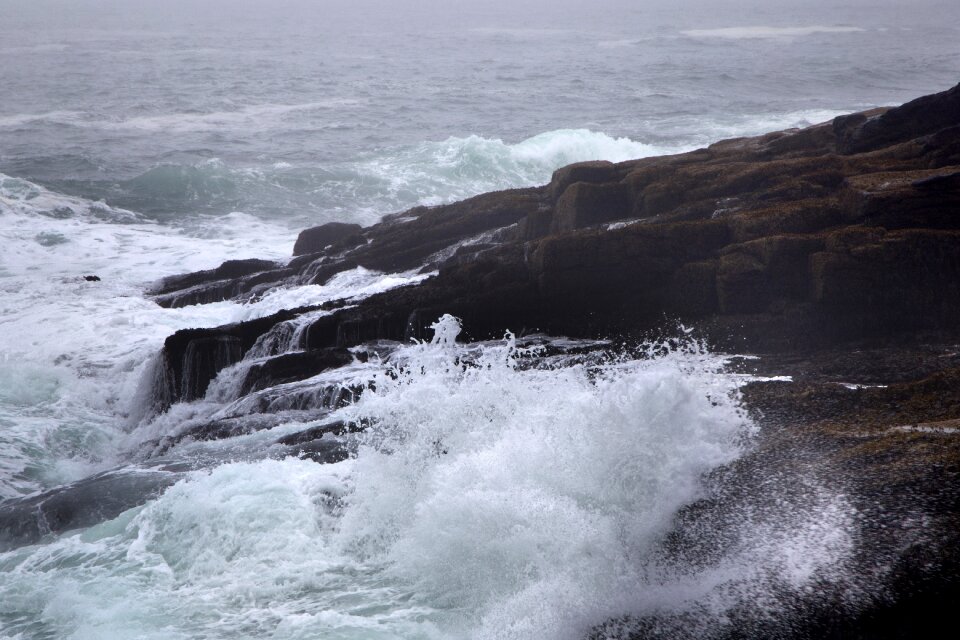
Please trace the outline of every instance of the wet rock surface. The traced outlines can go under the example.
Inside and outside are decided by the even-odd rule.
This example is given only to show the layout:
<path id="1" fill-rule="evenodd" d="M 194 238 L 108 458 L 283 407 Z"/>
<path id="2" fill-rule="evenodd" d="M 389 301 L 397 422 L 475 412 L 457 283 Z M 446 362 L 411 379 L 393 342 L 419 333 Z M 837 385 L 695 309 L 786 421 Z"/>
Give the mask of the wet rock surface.
<path id="1" fill-rule="evenodd" d="M 755 616 L 746 600 L 717 638 L 903 638 L 951 619 L 958 592 L 960 435 L 960 86 L 895 108 L 852 114 L 818 126 L 720 142 L 689 153 L 617 163 L 591 162 L 560 168 L 546 186 L 486 194 L 450 205 L 422 207 L 387 217 L 372 227 L 330 224 L 301 233 L 291 262 L 232 261 L 212 270 L 166 279 L 151 294 L 160 305 L 177 306 L 228 299 L 251 300 L 273 288 L 324 283 L 337 274 L 358 267 L 390 272 L 418 269 L 436 276 L 353 303 L 333 302 L 316 318 L 305 307 L 223 327 L 181 330 L 167 339 L 156 371 L 154 410 L 203 399 L 216 377 L 239 366 L 261 338 L 283 322 L 303 322 L 301 342 L 289 351 L 260 356 L 237 379 L 235 413 L 197 424 L 156 448 L 158 455 L 179 442 L 246 437 L 278 424 L 280 412 L 304 412 L 311 425 L 269 441 L 281 453 L 331 462 L 349 457 L 356 425 L 322 421 L 323 412 L 350 402 L 363 387 L 332 387 L 321 375 L 390 353 L 385 345 L 429 338 L 429 325 L 445 312 L 460 317 L 467 340 L 538 334 L 610 339 L 623 346 L 686 325 L 715 349 L 759 356 L 757 360 L 733 360 L 730 367 L 752 376 L 790 376 L 789 380 L 753 381 L 743 391 L 744 404 L 762 427 L 753 453 L 711 479 L 708 495 L 679 514 L 676 529 L 665 534 L 664 551 L 706 566 L 732 543 L 730 514 L 765 510 L 763 482 L 802 485 L 810 477 L 836 482 L 863 516 L 859 542 L 866 551 L 852 559 L 850 583 L 829 583 L 821 593 L 785 593 L 781 617 Z M 614 620 L 595 632 L 597 638 L 699 638 L 695 621 L 680 614 L 655 618 Z M 27 521 L 9 536 L 34 539 L 42 526 Z M 80 526 L 63 510 L 63 526 Z M 797 509 L 808 498 L 798 488 Z"/>
<path id="2" fill-rule="evenodd" d="M 294 256 L 319 253 L 336 244 L 340 243 L 349 245 L 349 241 L 358 242 L 362 225 L 337 222 L 331 222 L 320 226 L 307 229 L 300 233 L 294 246 L 293 252 Z"/>
<path id="3" fill-rule="evenodd" d="M 169 280 L 157 293 L 162 304 L 227 297 L 244 299 L 269 286 L 323 282 L 339 272 L 359 266 L 386 271 L 438 268 L 440 273 L 418 287 L 374 296 L 358 307 L 340 312 L 311 331 L 311 347 L 349 346 L 366 340 L 419 337 L 439 306 L 460 315 L 471 338 L 493 337 L 506 328 L 581 336 L 639 336 L 671 319 L 696 324 L 720 348 L 759 351 L 820 349 L 851 340 L 924 332 L 957 335 L 956 309 L 960 308 L 960 121 L 956 88 L 891 109 L 857 114 L 806 129 L 724 141 L 690 153 L 618 163 L 593 162 L 563 167 L 545 187 L 492 193 L 449 205 L 414 209 L 362 230 L 317 227 L 326 250 L 297 256 L 289 264 L 228 280 L 202 273 Z M 265 267 L 244 262 L 243 270 Z"/>

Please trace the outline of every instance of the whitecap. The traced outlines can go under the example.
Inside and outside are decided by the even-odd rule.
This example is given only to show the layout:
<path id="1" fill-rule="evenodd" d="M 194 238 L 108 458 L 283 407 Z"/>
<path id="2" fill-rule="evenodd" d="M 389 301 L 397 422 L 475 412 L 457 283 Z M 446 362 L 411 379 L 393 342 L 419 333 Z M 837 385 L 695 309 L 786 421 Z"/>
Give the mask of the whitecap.
<path id="1" fill-rule="evenodd" d="M 709 29 L 693 29 L 680 31 L 683 35 L 694 38 L 717 38 L 734 40 L 753 39 L 778 39 L 802 37 L 817 34 L 843 34 L 865 32 L 864 28 L 849 26 L 814 26 L 784 27 L 762 26 L 743 26 Z"/>
<path id="2" fill-rule="evenodd" d="M 74 123 L 81 114 L 75 111 L 60 110 L 38 113 L 28 113 L 4 115 L 0 115 L 0 127 L 16 127 L 37 122 L 67 122 Z"/>
<path id="3" fill-rule="evenodd" d="M 340 108 L 357 104 L 358 100 L 345 98 L 332 99 L 295 104 L 261 104 L 244 106 L 235 110 L 200 113 L 175 113 L 133 117 L 116 122 L 97 122 L 90 125 L 113 129 L 130 129 L 148 131 L 169 131 L 178 133 L 216 130 L 254 124 L 260 129 L 269 126 L 284 126 L 284 117 L 292 113 Z"/>

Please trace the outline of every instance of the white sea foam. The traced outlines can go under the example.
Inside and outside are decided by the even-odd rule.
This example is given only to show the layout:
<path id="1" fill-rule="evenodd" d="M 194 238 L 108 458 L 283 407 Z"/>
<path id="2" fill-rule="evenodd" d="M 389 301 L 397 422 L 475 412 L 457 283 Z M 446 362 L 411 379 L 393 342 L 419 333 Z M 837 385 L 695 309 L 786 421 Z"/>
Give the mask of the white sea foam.
<path id="1" fill-rule="evenodd" d="M 73 121 L 80 115 L 77 111 L 57 110 L 41 113 L 28 113 L 4 115 L 0 115 L 0 127 L 16 127 L 37 122 L 66 122 Z"/>
<path id="2" fill-rule="evenodd" d="M 467 348 L 456 344 L 457 321 L 444 317 L 431 344 L 411 345 L 392 357 L 393 372 L 376 375 L 375 387 L 339 417 L 373 420 L 357 458 L 329 466 L 296 459 L 225 463 L 208 472 L 196 472 L 153 501 L 82 533 L 0 554 L 0 614 L 14 621 L 11 632 L 81 637 L 223 638 L 271 634 L 285 638 L 576 638 L 609 616 L 655 612 L 667 601 L 678 607 L 712 602 L 721 618 L 724 602 L 712 595 L 730 593 L 730 584 L 758 599 L 768 591 L 748 589 L 779 573 L 783 584 L 803 587 L 825 563 L 838 561 L 847 548 L 844 513 L 826 517 L 842 504 L 823 498 L 821 510 L 791 512 L 789 523 L 756 519 L 747 528 L 762 532 L 708 573 L 650 573 L 658 545 L 679 507 L 702 494 L 701 475 L 738 457 L 753 428 L 736 401 L 737 379 L 721 372 L 722 359 L 696 349 L 668 352 L 652 359 L 556 369 L 516 368 L 514 341 Z"/>
<path id="3" fill-rule="evenodd" d="M 261 298 L 236 308 L 229 317 L 230 323 L 269 315 L 283 309 L 294 309 L 340 299 L 355 301 L 399 287 L 417 284 L 437 273 L 435 272 L 419 273 L 415 270 L 394 274 L 387 274 L 362 267 L 357 267 L 338 273 L 322 285 L 304 285 L 292 287 L 279 287 L 271 290 Z"/>
<path id="4" fill-rule="evenodd" d="M 642 566 L 678 507 L 698 495 L 700 474 L 735 458 L 750 425 L 735 403 L 735 383 L 717 372 L 719 361 L 697 350 L 590 371 L 583 367 L 519 371 L 513 367 L 512 342 L 488 348 L 469 366 L 453 340 L 459 326 L 448 316 L 439 322 L 433 344 L 410 347 L 400 357 L 396 376 L 376 379 L 376 392 L 366 394 L 346 414 L 376 424 L 358 458 L 340 530 L 340 543 L 359 557 L 386 562 L 389 574 L 417 586 L 416 590 L 481 637 L 539 637 L 574 638 L 608 614 L 611 599 L 622 603 L 622 593 L 641 593 L 646 586 Z"/>
<path id="5" fill-rule="evenodd" d="M 703 132 L 711 140 L 718 140 L 733 137 L 752 136 L 781 130 L 806 127 L 827 122 L 848 112 L 840 110 L 822 109 L 809 109 L 776 114 L 746 114 L 738 117 L 733 121 L 722 124 L 716 121 L 703 123 Z"/>
<path id="6" fill-rule="evenodd" d="M 361 638 L 367 616 L 360 605 L 392 604 L 398 597 L 372 579 L 363 580 L 364 567 L 343 563 L 324 541 L 331 531 L 332 516 L 327 507 L 343 489 L 344 465 L 324 467 L 304 460 L 223 465 L 209 474 L 195 474 L 192 480 L 176 485 L 158 500 L 84 532 L 52 544 L 0 554 L 0 616 L 16 621 L 10 632 L 45 633 L 60 637 L 169 638 L 258 636 L 281 628 L 296 629 L 304 616 L 325 620 L 335 631 L 357 619 Z M 316 628 L 299 630 L 315 637 Z M 304 637 L 296 633 L 283 633 L 282 637 Z M 340 612 L 325 616 L 328 609 Z"/>
<path id="7" fill-rule="evenodd" d="M 142 296 L 145 284 L 162 276 L 213 267 L 228 259 L 254 257 L 281 259 L 289 254 L 293 233 L 238 212 L 197 222 L 190 233 L 152 222 L 130 211 L 52 191 L 29 181 L 0 175 L 0 240 L 5 248 L 0 260 L 0 420 L 10 419 L 9 426 L 0 429 L 0 451 L 5 460 L 0 476 L 0 497 L 16 495 L 73 480 L 120 462 L 116 456 L 143 437 L 127 438 L 123 432 L 137 413 L 141 381 L 150 367 L 150 359 L 169 335 L 181 328 L 217 325 L 265 316 L 284 308 L 314 305 L 340 298 L 357 300 L 395 287 L 417 283 L 433 274 L 385 274 L 358 267 L 338 275 L 326 284 L 276 289 L 247 305 L 229 301 L 171 309 L 162 308 Z M 83 275 L 98 275 L 99 282 L 85 282 Z"/>
<path id="8" fill-rule="evenodd" d="M 358 103 L 358 99 L 339 98 L 298 104 L 261 104 L 244 106 L 235 110 L 203 113 L 175 113 L 133 117 L 115 122 L 102 121 L 90 122 L 89 126 L 111 129 L 130 129 L 148 131 L 171 131 L 177 133 L 207 131 L 222 129 L 234 129 L 241 126 L 254 125 L 260 129 L 269 126 L 283 126 L 285 117 L 299 112 L 326 110 L 349 107 Z"/>
<path id="9" fill-rule="evenodd" d="M 35 276 L 43 279 L 72 277 L 86 273 L 107 274 L 111 282 L 140 283 L 175 273 L 213 267 L 230 258 L 262 257 L 277 258 L 288 255 L 294 233 L 284 227 L 269 224 L 241 212 L 234 212 L 221 216 L 211 216 L 195 221 L 190 231 L 158 225 L 135 212 L 78 197 L 57 193 L 29 181 L 0 174 L 0 236 L 5 242 L 5 249 L 0 260 L 0 275 Z M 249 241 L 257 238 L 256 247 Z"/>
<path id="10" fill-rule="evenodd" d="M 382 149 L 359 160 L 317 167 L 276 162 L 257 166 L 234 166 L 215 158 L 191 164 L 162 163 L 122 183 L 123 192 L 131 201 L 146 208 L 161 204 L 175 212 L 186 209 L 216 210 L 236 201 L 252 203 L 257 214 L 269 219 L 277 215 L 277 209 L 285 209 L 300 217 L 302 226 L 330 220 L 348 220 L 371 225 L 383 215 L 418 205 L 442 204 L 494 190 L 540 185 L 548 182 L 553 171 L 570 163 L 589 160 L 607 160 L 615 162 L 680 150 L 672 147 L 660 147 L 587 129 L 561 129 L 542 133 L 514 143 L 475 135 Z"/>
<path id="11" fill-rule="evenodd" d="M 212 227 L 222 229 L 215 237 L 202 238 L 150 222 L 133 212 L 57 193 L 30 182 L 0 175 L 0 287 L 0 364 L 5 390 L 0 396 L 0 420 L 10 419 L 10 425 L 0 430 L 0 449 L 11 472 L 0 474 L 0 496 L 8 496 L 75 479 L 111 463 L 117 433 L 122 430 L 148 357 L 158 350 L 166 336 L 183 327 L 219 325 L 238 305 L 234 303 L 165 310 L 143 296 L 144 283 L 162 276 L 216 266 L 227 259 L 245 257 L 280 257 L 288 253 L 293 234 L 238 213 L 210 221 Z M 83 275 L 98 275 L 100 282 L 85 282 Z"/>
<path id="12" fill-rule="evenodd" d="M 817 34 L 843 34 L 865 32 L 863 28 L 851 26 L 829 26 L 814 25 L 810 26 L 784 27 L 762 26 L 743 26 L 709 29 L 696 29 L 680 31 L 684 35 L 695 38 L 716 38 L 736 40 L 747 39 L 785 39 L 802 37 Z"/>
<path id="13" fill-rule="evenodd" d="M 542 133 L 515 143 L 473 135 L 466 137 L 453 137 L 437 142 L 426 142 L 392 154 L 383 155 L 358 165 L 357 172 L 385 181 L 393 196 L 425 204 L 438 204 L 492 190 L 536 185 L 546 183 L 555 169 L 570 163 L 591 160 L 607 160 L 615 162 L 672 151 L 623 137 L 618 138 L 586 129 L 562 129 Z"/>

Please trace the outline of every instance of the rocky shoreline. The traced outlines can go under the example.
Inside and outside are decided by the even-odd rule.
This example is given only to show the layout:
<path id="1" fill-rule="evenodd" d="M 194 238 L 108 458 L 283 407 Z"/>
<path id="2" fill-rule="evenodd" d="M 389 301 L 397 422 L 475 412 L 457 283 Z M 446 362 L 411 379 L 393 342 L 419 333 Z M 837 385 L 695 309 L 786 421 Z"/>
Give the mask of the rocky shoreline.
<path id="1" fill-rule="evenodd" d="M 960 305 L 956 276 L 960 259 L 956 213 L 960 175 L 960 145 L 957 134 L 960 87 L 897 107 L 837 118 L 830 123 L 753 138 L 728 140 L 689 153 L 617 163 L 591 162 L 560 168 L 545 187 L 490 193 L 450 205 L 412 209 L 367 228 L 335 223 L 302 232 L 294 256 L 285 266 L 256 260 L 228 262 L 216 270 L 167 279 L 152 292 L 159 305 L 173 306 L 254 297 L 282 284 L 324 283 L 335 274 L 357 266 L 391 272 L 419 269 L 439 273 L 419 287 L 382 294 L 311 327 L 308 348 L 348 347 L 368 339 L 420 337 L 441 307 L 462 318 L 467 332 L 474 340 L 501 335 L 504 326 L 579 336 L 637 336 L 672 319 L 695 324 L 719 347 L 771 352 L 819 348 L 853 340 L 888 339 L 899 333 L 956 334 L 955 312 Z"/>
<path id="2" fill-rule="evenodd" d="M 864 522 L 853 586 L 834 587 L 784 603 L 792 614 L 777 621 L 734 612 L 725 637 L 852 638 L 938 637 L 937 624 L 950 622 L 951 604 L 960 600 L 960 504 L 960 85 L 897 107 L 849 115 L 813 127 L 725 141 L 689 153 L 617 163 L 591 162 L 562 167 L 544 187 L 490 193 L 450 205 L 406 211 L 368 228 L 336 223 L 303 231 L 287 265 L 245 260 L 160 283 L 152 294 L 160 305 L 176 306 L 227 299 L 250 299 L 284 284 L 322 284 L 339 272 L 359 266 L 391 272 L 414 270 L 437 274 L 422 282 L 324 312 L 301 329 L 298 356 L 284 355 L 250 373 L 249 389 L 302 379 L 342 362 L 348 348 L 383 340 L 406 341 L 428 337 L 427 326 L 444 312 L 460 317 L 469 340 L 497 338 L 508 328 L 517 333 L 612 339 L 626 345 L 685 323 L 716 349 L 762 356 L 739 364 L 746 372 L 790 377 L 789 381 L 753 382 L 744 389 L 744 401 L 763 429 L 756 451 L 726 473 L 722 486 L 752 487 L 760 468 L 833 478 L 850 493 Z M 244 324 L 179 332 L 166 340 L 159 408 L 201 396 L 219 370 L 239 360 L 272 327 L 313 310 L 292 310 Z M 684 637 L 697 626 L 664 619 L 615 621 L 597 631 L 597 637 Z M 759 498 L 728 491 L 687 508 L 680 517 L 718 521 Z M 705 553 L 706 540 L 685 539 L 680 525 L 673 541 L 683 553 Z M 228 429 L 194 433 L 219 438 Z"/>
<path id="3" fill-rule="evenodd" d="M 255 352 L 258 360 L 235 381 L 243 408 L 154 442 L 144 458 L 158 457 L 184 439 L 222 439 L 274 426 L 278 411 L 302 411 L 313 418 L 351 401 L 360 388 L 317 382 L 323 374 L 368 361 L 391 344 L 430 337 L 429 325 L 446 312 L 460 318 L 469 342 L 501 338 L 507 328 L 530 342 L 557 335 L 587 342 L 543 342 L 544 348 L 576 357 L 610 346 L 624 350 L 654 336 L 675 335 L 680 322 L 717 351 L 759 356 L 730 363 L 744 373 L 779 378 L 748 383 L 742 400 L 762 429 L 755 448 L 746 458 L 714 475 L 707 497 L 683 510 L 665 546 L 678 555 L 704 559 L 722 552 L 722 536 L 690 537 L 701 520 L 720 533 L 738 511 L 763 509 L 762 475 L 776 468 L 784 484 L 815 474 L 843 487 L 863 520 L 849 583 L 824 585 L 821 593 L 788 594 L 782 619 L 759 618 L 746 608 L 730 613 L 731 624 L 713 635 L 734 638 L 937 638 L 937 624 L 950 624 L 951 605 L 960 600 L 960 188 L 960 85 L 895 108 L 853 114 L 813 127 L 725 141 L 689 153 L 617 163 L 589 162 L 563 167 L 546 186 L 484 194 L 465 201 L 393 214 L 370 228 L 334 222 L 301 232 L 289 263 L 245 259 L 158 282 L 150 294 L 158 304 L 171 307 L 260 297 L 279 287 L 321 283 L 354 268 L 423 274 L 419 283 L 356 300 L 335 300 L 220 327 L 182 330 L 167 338 L 155 370 L 147 414 L 160 415 L 179 402 L 202 399 L 219 373 Z M 67 489 L 5 507 L 6 540 L 23 541 L 107 518 L 131 506 L 129 499 L 98 504 L 93 515 Z M 277 440 L 278 451 L 329 463 L 350 455 L 351 434 L 364 426 L 332 422 Z M 595 638 L 699 637 L 696 624 L 669 617 L 613 621 L 595 631 Z M 143 476 L 136 500 L 175 481 L 176 475 Z M 109 474 L 89 482 L 111 486 Z"/>

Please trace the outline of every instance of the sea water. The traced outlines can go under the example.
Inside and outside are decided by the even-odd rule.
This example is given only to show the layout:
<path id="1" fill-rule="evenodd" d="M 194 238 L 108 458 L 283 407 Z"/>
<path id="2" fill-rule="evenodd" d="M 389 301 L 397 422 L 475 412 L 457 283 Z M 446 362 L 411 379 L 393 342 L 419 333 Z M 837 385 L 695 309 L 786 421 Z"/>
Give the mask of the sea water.
<path id="1" fill-rule="evenodd" d="M 711 3 L 575 2 L 157 2 L 6 0 L 0 11 L 0 501 L 29 496 L 106 472 L 139 469 L 153 442 L 239 403 L 226 370 L 202 400 L 147 418 L 145 382 L 165 337 L 183 327 L 214 326 L 342 297 L 362 297 L 429 276 L 353 270 L 326 284 L 280 289 L 251 304 L 231 301 L 165 310 L 142 295 L 157 278 L 244 258 L 285 259 L 300 228 L 333 220 L 367 223 L 412 206 L 444 203 L 485 191 L 545 183 L 558 166 L 585 159 L 619 160 L 691 149 L 723 138 L 815 123 L 852 110 L 896 103 L 954 85 L 960 63 L 958 7 L 950 2 Z M 0 637 L 23 638 L 575 638 L 610 618 L 692 606 L 719 625 L 731 600 L 765 603 L 762 575 L 798 586 L 841 564 L 850 547 L 850 511 L 841 496 L 815 488 L 809 511 L 763 521 L 721 562 L 696 570 L 665 564 L 658 546 L 680 508 L 703 494 L 703 476 L 748 451 L 754 427 L 736 402 L 740 378 L 724 372 L 724 358 L 690 345 L 654 353 L 532 367 L 512 337 L 475 348 L 456 343 L 456 321 L 445 318 L 432 343 L 404 347 L 382 362 L 359 365 L 348 374 L 378 381 L 339 417 L 375 424 L 356 444 L 356 457 L 331 465 L 267 455 L 269 442 L 306 426 L 294 418 L 270 431 L 212 443 L 186 443 L 169 454 L 190 468 L 149 502 L 96 525 L 0 552 Z M 259 355 L 296 348 L 293 325 Z"/>

